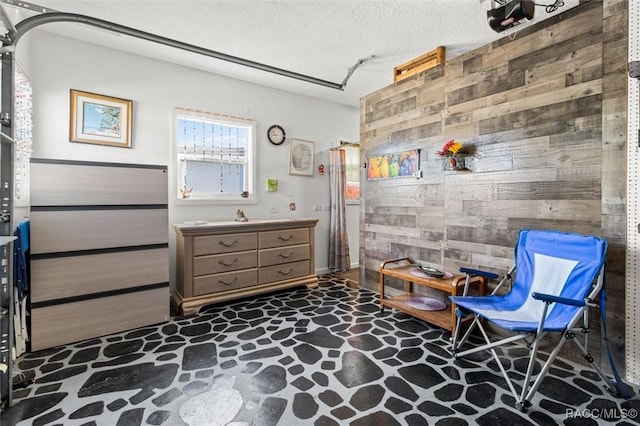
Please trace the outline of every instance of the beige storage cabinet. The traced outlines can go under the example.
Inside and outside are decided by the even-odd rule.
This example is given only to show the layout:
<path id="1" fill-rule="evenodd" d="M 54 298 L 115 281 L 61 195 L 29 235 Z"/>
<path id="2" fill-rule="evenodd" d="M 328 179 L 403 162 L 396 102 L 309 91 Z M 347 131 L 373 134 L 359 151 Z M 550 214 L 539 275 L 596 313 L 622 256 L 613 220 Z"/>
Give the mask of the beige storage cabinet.
<path id="1" fill-rule="evenodd" d="M 177 241 L 177 283 L 171 299 L 177 311 L 185 315 L 196 313 L 203 305 L 304 285 L 315 288 L 318 284 L 314 261 L 314 234 L 318 219 L 308 219 L 286 220 L 261 220 L 246 222 L 212 222 L 198 225 L 180 224 L 174 225 Z"/>
<path id="2" fill-rule="evenodd" d="M 33 158 L 30 165 L 31 179 L 30 235 L 31 239 L 30 335 L 32 352 L 38 350 L 166 321 L 169 316 L 168 182 L 166 166 L 43 159 Z"/>

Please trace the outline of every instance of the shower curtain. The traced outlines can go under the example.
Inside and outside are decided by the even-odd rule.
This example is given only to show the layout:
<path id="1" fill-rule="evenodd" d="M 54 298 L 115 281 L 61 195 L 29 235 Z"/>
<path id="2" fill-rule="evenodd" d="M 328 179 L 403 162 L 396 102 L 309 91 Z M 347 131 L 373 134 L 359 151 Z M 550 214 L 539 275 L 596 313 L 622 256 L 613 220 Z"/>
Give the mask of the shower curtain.
<path id="1" fill-rule="evenodd" d="M 329 171 L 330 179 L 330 231 L 329 254 L 329 268 L 335 271 L 346 271 L 350 270 L 349 246 L 346 219 L 346 152 L 342 149 L 335 149 L 330 151 Z"/>

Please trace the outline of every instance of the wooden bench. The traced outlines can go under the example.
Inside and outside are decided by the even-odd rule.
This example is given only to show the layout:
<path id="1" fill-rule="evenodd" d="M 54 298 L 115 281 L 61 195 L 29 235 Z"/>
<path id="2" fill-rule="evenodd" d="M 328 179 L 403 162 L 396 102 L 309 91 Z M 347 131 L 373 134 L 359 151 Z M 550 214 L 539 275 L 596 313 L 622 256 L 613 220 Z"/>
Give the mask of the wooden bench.
<path id="1" fill-rule="evenodd" d="M 380 267 L 380 283 L 379 288 L 381 313 L 387 306 L 448 330 L 453 334 L 455 330 L 456 321 L 455 304 L 448 299 L 444 302 L 448 305 L 446 310 L 433 311 L 417 309 L 408 304 L 408 299 L 423 296 L 414 292 L 414 284 L 438 290 L 450 295 L 462 295 L 466 279 L 465 275 L 454 274 L 449 278 L 440 279 L 424 276 L 418 276 L 412 273 L 417 268 L 409 258 L 401 258 L 384 261 Z M 405 282 L 404 293 L 393 297 L 385 297 L 385 277 L 391 277 L 399 279 Z M 473 275 L 470 279 L 470 287 L 476 286 L 478 295 L 485 295 L 485 281 L 483 277 Z"/>

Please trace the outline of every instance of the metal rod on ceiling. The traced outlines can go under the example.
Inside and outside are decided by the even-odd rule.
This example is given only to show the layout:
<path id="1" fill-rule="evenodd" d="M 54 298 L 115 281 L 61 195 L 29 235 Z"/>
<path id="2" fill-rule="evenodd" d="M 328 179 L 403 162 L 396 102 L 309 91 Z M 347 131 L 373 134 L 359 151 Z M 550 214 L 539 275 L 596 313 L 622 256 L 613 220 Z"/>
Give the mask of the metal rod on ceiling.
<path id="1" fill-rule="evenodd" d="M 342 88 L 346 87 L 347 82 L 351 76 L 360 65 L 370 59 L 374 58 L 374 55 L 369 56 L 371 57 L 363 58 L 359 59 L 354 65 L 349 68 L 347 74 L 343 80 L 341 84 Z"/>
<path id="2" fill-rule="evenodd" d="M 123 34 L 198 54 L 275 74 L 342 91 L 350 77 L 358 66 L 370 58 L 361 59 L 348 70 L 348 74 L 341 84 L 276 67 L 216 51 L 165 37 L 118 24 L 83 15 L 59 12 L 53 12 L 34 16 L 27 18 L 15 25 L 15 31 L 10 31 L 5 40 L 15 47 L 20 38 L 28 31 L 43 24 L 61 22 L 72 22 L 81 23 L 117 33 Z"/>

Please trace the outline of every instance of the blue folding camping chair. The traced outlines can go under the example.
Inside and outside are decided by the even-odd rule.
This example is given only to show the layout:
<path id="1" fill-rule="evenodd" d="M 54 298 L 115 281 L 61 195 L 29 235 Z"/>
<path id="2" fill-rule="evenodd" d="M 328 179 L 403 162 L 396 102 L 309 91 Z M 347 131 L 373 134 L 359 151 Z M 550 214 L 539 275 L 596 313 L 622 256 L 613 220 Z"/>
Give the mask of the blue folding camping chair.
<path id="1" fill-rule="evenodd" d="M 483 350 L 489 350 L 506 380 L 508 386 L 516 401 L 516 407 L 525 412 L 531 405 L 531 400 L 565 342 L 569 339 L 576 344 L 583 356 L 607 385 L 609 392 L 628 398 L 626 385 L 622 384 L 612 362 L 617 384 L 608 378 L 594 362 L 588 351 L 588 308 L 598 306 L 598 298 L 604 285 L 604 262 L 608 243 L 603 238 L 545 230 L 521 230 L 515 249 L 515 264 L 489 296 L 467 296 L 467 287 L 463 291 L 463 296 L 450 296 L 451 300 L 457 304 L 457 323 L 452 342 L 453 357 L 461 357 Z M 514 342 L 524 339 L 531 352 L 521 392 L 516 392 L 515 387 L 499 358 L 496 347 Z M 561 337 L 533 382 L 532 378 L 541 341 L 546 335 L 557 332 Z M 486 344 L 466 350 L 460 350 L 477 326 Z M 491 340 L 482 320 L 513 333 L 509 336 Z M 461 267 L 462 272 L 468 275 L 482 275 L 489 278 L 498 278 L 498 275 Z M 463 336 L 459 337 L 462 319 L 469 315 L 473 315 L 472 323 Z M 512 285 L 511 290 L 504 295 L 502 288 L 509 281 Z"/>

